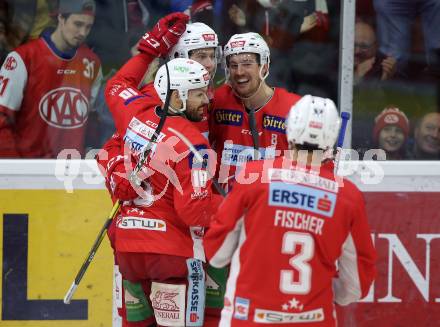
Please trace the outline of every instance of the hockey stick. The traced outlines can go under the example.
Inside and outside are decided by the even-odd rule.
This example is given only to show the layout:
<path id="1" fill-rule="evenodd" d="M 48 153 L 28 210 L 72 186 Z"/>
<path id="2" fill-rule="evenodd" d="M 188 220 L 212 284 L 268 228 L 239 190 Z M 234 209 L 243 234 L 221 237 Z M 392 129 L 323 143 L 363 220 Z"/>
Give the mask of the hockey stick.
<path id="1" fill-rule="evenodd" d="M 203 162 L 203 158 L 191 142 L 183 134 L 176 130 L 168 126 L 168 130 L 177 136 L 180 140 L 187 145 L 190 150 L 194 155 L 199 162 Z M 226 197 L 226 193 L 223 189 L 219 184 L 217 180 L 213 178 L 209 171 L 209 167 L 208 166 L 207 172 L 209 177 L 212 179 L 214 186 L 220 194 L 224 197 Z"/>
<path id="2" fill-rule="evenodd" d="M 339 166 L 340 159 L 342 148 L 344 141 L 346 129 L 348 122 L 350 118 L 350 113 L 346 112 L 341 112 L 341 119 L 342 119 L 340 131 L 338 136 L 336 152 L 334 163 L 335 167 L 334 170 L 335 174 L 337 174 Z"/>
<path id="3" fill-rule="evenodd" d="M 107 230 L 111 224 L 119 209 L 122 202 L 118 200 L 114 205 L 108 217 L 100 231 L 92 247 L 65 296 L 63 300 L 65 304 L 69 304 L 77 288 L 94 257 L 101 243 L 105 236 Z M 167 92 L 163 110 L 163 114 L 155 131 L 144 151 L 140 155 L 139 160 L 129 177 L 130 182 L 133 182 L 135 185 L 140 186 L 142 181 L 137 174 L 142 168 L 146 160 L 164 125 L 168 112 L 169 104 L 171 96 L 170 87 L 170 79 L 168 65 L 165 64 L 167 75 Z"/>

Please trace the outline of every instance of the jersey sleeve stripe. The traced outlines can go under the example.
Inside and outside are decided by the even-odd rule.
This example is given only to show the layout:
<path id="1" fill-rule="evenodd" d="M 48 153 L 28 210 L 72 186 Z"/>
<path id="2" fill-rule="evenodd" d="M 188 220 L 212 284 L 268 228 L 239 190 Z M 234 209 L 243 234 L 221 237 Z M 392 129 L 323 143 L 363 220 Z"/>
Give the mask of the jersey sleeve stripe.
<path id="1" fill-rule="evenodd" d="M 338 262 L 338 267 L 339 271 L 338 278 L 334 279 L 333 285 L 335 301 L 340 305 L 347 305 L 352 302 L 359 300 L 361 297 L 361 282 L 359 278 L 359 274 L 357 253 L 351 232 L 347 237 L 347 238 L 342 247 L 342 252 Z"/>

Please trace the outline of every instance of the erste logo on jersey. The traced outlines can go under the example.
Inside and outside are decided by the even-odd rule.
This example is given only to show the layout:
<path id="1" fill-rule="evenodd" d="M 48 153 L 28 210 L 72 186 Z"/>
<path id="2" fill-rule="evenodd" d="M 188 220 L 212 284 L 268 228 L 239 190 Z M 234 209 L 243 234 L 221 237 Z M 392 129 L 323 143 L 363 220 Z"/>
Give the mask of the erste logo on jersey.
<path id="1" fill-rule="evenodd" d="M 280 182 L 271 182 L 268 203 L 272 206 L 277 206 L 301 209 L 328 217 L 332 217 L 336 203 L 336 194 L 329 192 L 312 188 L 310 187 L 294 184 L 287 184 Z"/>
<path id="2" fill-rule="evenodd" d="M 11 56 L 10 56 L 8 57 L 7 57 L 3 65 L 6 70 L 10 70 L 10 71 L 14 70 L 17 66 L 17 62 L 15 58 Z"/>
<path id="3" fill-rule="evenodd" d="M 263 115 L 263 128 L 269 130 L 281 133 L 285 133 L 286 127 L 285 123 L 285 119 L 281 117 L 270 115 Z"/>
<path id="4" fill-rule="evenodd" d="M 237 126 L 241 126 L 243 122 L 243 112 L 238 111 L 234 110 L 222 109 L 217 109 L 219 110 L 215 110 L 214 115 L 215 121 L 217 124 L 230 125 Z"/>
<path id="5" fill-rule="evenodd" d="M 88 100 L 79 89 L 68 87 L 62 87 L 50 91 L 43 96 L 38 106 L 40 115 L 45 122 L 54 127 L 65 129 L 71 129 L 78 128 L 84 125 L 88 118 L 89 106 Z"/>

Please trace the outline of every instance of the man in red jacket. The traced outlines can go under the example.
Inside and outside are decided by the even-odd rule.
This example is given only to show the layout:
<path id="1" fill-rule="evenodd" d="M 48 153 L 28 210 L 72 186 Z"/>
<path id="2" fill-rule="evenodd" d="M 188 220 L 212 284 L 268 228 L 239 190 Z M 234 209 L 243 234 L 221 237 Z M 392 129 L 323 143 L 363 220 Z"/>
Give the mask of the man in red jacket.
<path id="1" fill-rule="evenodd" d="M 340 123 L 334 103 L 330 99 L 308 96 L 302 98 L 291 110 L 286 122 L 287 139 L 290 151 L 284 157 L 248 163 L 239 174 L 232 191 L 221 205 L 204 239 L 206 253 L 211 265 L 221 267 L 230 264 L 230 271 L 220 326 L 259 326 L 265 324 L 281 324 L 285 326 L 336 326 L 334 302 L 341 305 L 346 305 L 366 295 L 374 279 L 376 254 L 372 243 L 362 194 L 354 184 L 344 179 L 343 187 L 334 176 L 332 162 L 322 161 L 324 152 L 335 145 Z M 299 157 L 302 149 L 305 156 Z"/>

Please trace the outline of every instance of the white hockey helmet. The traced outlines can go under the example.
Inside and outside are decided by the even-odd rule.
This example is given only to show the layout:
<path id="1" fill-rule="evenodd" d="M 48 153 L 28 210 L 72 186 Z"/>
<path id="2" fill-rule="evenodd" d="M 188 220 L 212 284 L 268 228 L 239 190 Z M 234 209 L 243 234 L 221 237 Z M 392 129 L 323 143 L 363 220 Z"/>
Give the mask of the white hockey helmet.
<path id="1" fill-rule="evenodd" d="M 185 31 L 179 39 L 176 45 L 173 47 L 169 53 L 169 59 L 180 58 L 189 58 L 189 52 L 196 49 L 207 48 L 216 48 L 216 55 L 218 55 L 217 51 L 218 47 L 218 37 L 214 30 L 207 25 L 200 22 L 195 23 L 187 24 Z"/>
<path id="2" fill-rule="evenodd" d="M 188 98 L 188 91 L 194 89 L 202 88 L 208 86 L 210 80 L 210 76 L 207 70 L 200 64 L 194 60 L 182 58 L 176 58 L 161 66 L 157 71 L 154 82 L 154 87 L 160 98 L 164 103 L 166 98 L 168 84 L 166 64 L 168 66 L 170 81 L 170 90 L 177 90 L 180 98 L 183 103 L 183 108 L 178 110 L 170 107 L 171 110 L 177 112 L 182 112 L 186 110 L 186 101 Z"/>
<path id="3" fill-rule="evenodd" d="M 291 108 L 286 121 L 286 127 L 287 141 L 296 144 L 306 144 L 314 145 L 323 150 L 333 147 L 337 139 L 341 122 L 334 102 L 330 99 L 305 95 Z"/>
<path id="4" fill-rule="evenodd" d="M 259 65 L 270 64 L 270 51 L 268 46 L 266 42 L 260 34 L 252 32 L 247 32 L 249 33 L 236 34 L 231 37 L 224 47 L 224 53 L 223 53 L 225 60 L 231 55 L 243 53 L 254 53 L 259 55 Z"/>

